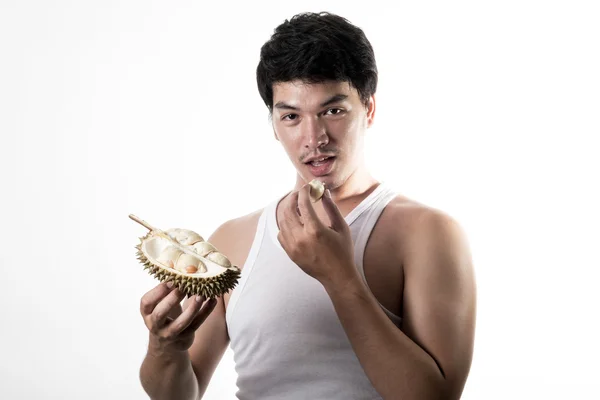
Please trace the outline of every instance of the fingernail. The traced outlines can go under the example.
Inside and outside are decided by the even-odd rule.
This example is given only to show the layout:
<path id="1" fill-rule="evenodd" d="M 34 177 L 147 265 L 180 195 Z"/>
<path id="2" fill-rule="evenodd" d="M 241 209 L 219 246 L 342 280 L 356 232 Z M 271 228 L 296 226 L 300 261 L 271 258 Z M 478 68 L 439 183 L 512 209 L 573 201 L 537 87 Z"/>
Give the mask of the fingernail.
<path id="1" fill-rule="evenodd" d="M 325 192 L 324 192 L 326 197 L 331 198 L 331 194 L 328 188 L 327 190 L 326 188 Z"/>
<path id="2" fill-rule="evenodd" d="M 173 286 L 173 282 L 171 281 L 170 280 L 167 284 L 168 289 L 169 288 L 172 288 Z"/>
<path id="3" fill-rule="evenodd" d="M 196 301 L 200 303 L 204 302 L 203 301 L 203 300 L 202 296 L 197 295 L 196 297 Z"/>

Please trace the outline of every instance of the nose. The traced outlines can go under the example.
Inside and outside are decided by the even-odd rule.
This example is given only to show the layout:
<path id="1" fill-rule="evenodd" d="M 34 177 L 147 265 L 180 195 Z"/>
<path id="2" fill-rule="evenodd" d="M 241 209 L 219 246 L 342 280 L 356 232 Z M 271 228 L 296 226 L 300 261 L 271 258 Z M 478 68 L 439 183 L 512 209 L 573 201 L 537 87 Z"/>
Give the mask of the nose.
<path id="1" fill-rule="evenodd" d="M 302 135 L 304 139 L 305 143 L 304 147 L 308 149 L 324 147 L 329 141 L 326 128 L 324 123 L 317 118 L 307 118 L 304 122 L 303 130 Z"/>

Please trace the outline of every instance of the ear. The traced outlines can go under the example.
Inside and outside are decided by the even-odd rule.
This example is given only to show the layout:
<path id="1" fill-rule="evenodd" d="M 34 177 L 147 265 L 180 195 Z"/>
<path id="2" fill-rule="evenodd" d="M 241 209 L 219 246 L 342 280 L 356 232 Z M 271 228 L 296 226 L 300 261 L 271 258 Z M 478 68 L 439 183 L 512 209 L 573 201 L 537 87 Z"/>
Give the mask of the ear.
<path id="1" fill-rule="evenodd" d="M 375 94 L 371 95 L 371 96 L 367 105 L 367 127 L 369 128 L 373 125 L 375 116 L 376 107 Z"/>

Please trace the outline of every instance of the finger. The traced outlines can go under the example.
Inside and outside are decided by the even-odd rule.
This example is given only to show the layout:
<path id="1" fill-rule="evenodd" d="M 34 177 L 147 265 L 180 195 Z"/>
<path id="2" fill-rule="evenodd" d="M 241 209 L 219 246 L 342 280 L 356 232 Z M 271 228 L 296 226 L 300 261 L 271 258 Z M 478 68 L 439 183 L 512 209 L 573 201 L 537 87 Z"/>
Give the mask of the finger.
<path id="1" fill-rule="evenodd" d="M 182 307 L 182 311 L 184 310 L 191 305 L 192 305 L 198 300 L 196 300 L 198 296 L 197 295 L 193 295 L 191 296 L 187 296 L 183 303 Z"/>
<path id="2" fill-rule="evenodd" d="M 178 316 L 182 314 L 183 310 L 184 310 L 191 305 L 193 305 L 196 301 L 197 296 L 193 295 L 191 297 L 189 296 L 186 297 L 183 303 L 183 305 L 177 305 L 176 307 L 172 308 L 167 318 L 167 323 L 172 321 L 176 319 Z M 199 300 L 204 302 L 204 299 Z"/>
<path id="3" fill-rule="evenodd" d="M 288 204 L 282 209 L 282 220 L 280 223 L 282 230 L 291 230 L 297 227 L 302 225 L 301 218 L 297 211 L 298 195 L 299 195 L 298 191 L 295 191 L 290 194 L 290 196 L 288 200 Z"/>
<path id="4" fill-rule="evenodd" d="M 326 189 L 324 195 L 322 199 L 323 206 L 329 218 L 331 223 L 331 227 L 337 232 L 341 232 L 347 228 L 347 224 L 342 214 L 337 206 L 334 202 L 331 196 L 329 189 Z"/>
<path id="5" fill-rule="evenodd" d="M 307 184 L 300 189 L 298 197 L 298 207 L 302 216 L 302 221 L 305 227 L 305 228 L 316 229 L 321 227 L 321 223 L 315 211 L 310 198 L 310 185 Z"/>
<path id="6" fill-rule="evenodd" d="M 193 301 L 189 305 L 182 313 L 182 314 L 170 323 L 165 332 L 166 336 L 174 337 L 174 336 L 178 335 L 188 327 L 198 312 L 201 308 L 202 303 L 205 302 L 205 297 L 201 296 L 195 296 Z"/>
<path id="7" fill-rule="evenodd" d="M 200 310 L 185 330 L 184 333 L 193 332 L 197 330 L 204 322 L 212 312 L 216 308 L 218 304 L 218 299 L 211 299 L 206 301 Z"/>
<path id="8" fill-rule="evenodd" d="M 150 315 L 153 311 L 158 303 L 164 299 L 171 291 L 172 289 L 168 287 L 164 281 L 151 290 L 146 293 L 142 298 L 140 304 L 140 311 L 144 317 Z"/>
<path id="9" fill-rule="evenodd" d="M 167 319 L 169 320 L 173 320 L 177 318 L 182 312 L 183 310 L 181 305 L 179 304 L 176 305 L 176 306 L 171 309 L 168 315 Z"/>
<path id="10" fill-rule="evenodd" d="M 284 229 L 283 229 L 278 232 L 277 237 L 278 240 L 283 249 L 287 251 L 287 246 L 286 239 L 287 239 L 285 235 L 284 234 Z"/>
<path id="11" fill-rule="evenodd" d="M 179 289 L 175 288 L 160 302 L 156 306 L 150 317 L 153 324 L 157 327 L 163 326 L 167 318 L 172 312 L 173 308 L 178 307 L 181 301 L 185 295 Z"/>

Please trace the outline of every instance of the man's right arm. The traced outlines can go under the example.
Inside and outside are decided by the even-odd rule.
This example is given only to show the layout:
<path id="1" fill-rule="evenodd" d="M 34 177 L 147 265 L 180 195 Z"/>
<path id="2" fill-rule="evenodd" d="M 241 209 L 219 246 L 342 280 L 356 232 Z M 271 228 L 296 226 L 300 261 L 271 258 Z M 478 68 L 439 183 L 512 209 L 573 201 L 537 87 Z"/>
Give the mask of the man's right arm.
<path id="1" fill-rule="evenodd" d="M 165 352 L 155 348 L 150 343 L 147 354 L 140 370 L 140 379 L 144 389 L 152 400 L 173 399 L 177 399 L 194 400 L 199 398 L 199 390 L 197 380 L 191 365 L 187 351 L 181 352 Z"/>
<path id="2" fill-rule="evenodd" d="M 155 310 L 162 306 L 162 311 L 171 308 L 166 312 L 174 318 L 173 324 L 186 315 L 190 322 L 183 318 L 184 330 L 169 339 L 163 338 L 170 335 L 156 335 L 151 328 L 148 351 L 140 369 L 140 379 L 143 387 L 152 400 L 194 400 L 202 398 L 208 386 L 209 382 L 229 343 L 225 318 L 225 308 L 223 297 L 219 297 L 215 305 L 208 302 L 201 308 L 195 297 L 185 299 L 182 313 L 179 304 L 183 298 L 177 289 L 168 289 L 164 283 L 153 289 L 161 292 L 146 298 L 146 313 L 163 293 L 160 289 L 172 291 L 165 297 L 159 300 Z M 231 246 L 227 241 L 232 224 L 226 223 L 218 228 L 208 240 L 212 244 L 220 250 Z M 157 317 L 144 317 L 151 325 L 153 320 L 160 322 L 161 315 Z M 142 314 L 144 314 L 144 299 L 142 299 Z M 167 302 L 170 297 L 171 303 Z"/>

